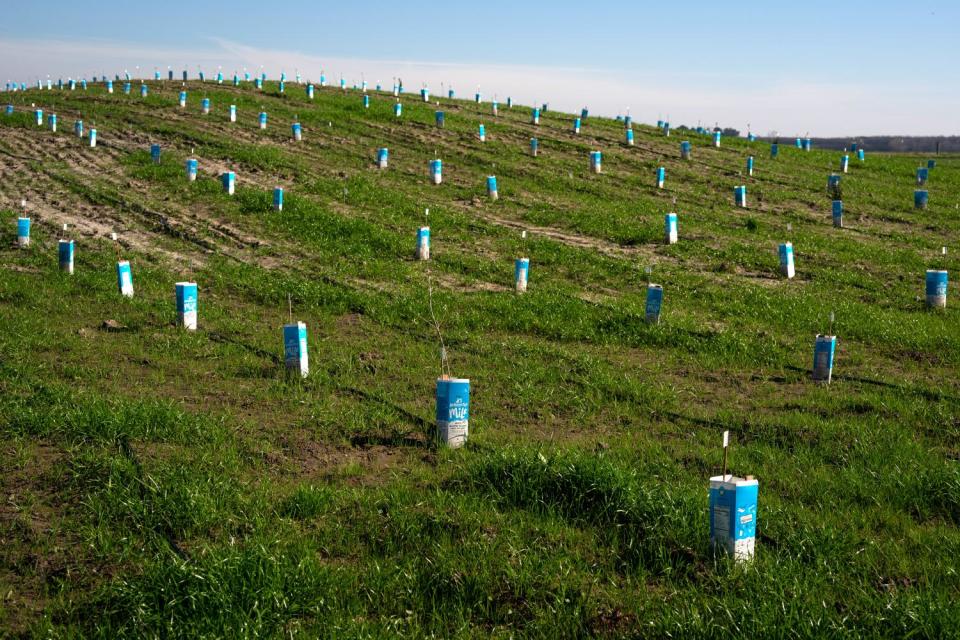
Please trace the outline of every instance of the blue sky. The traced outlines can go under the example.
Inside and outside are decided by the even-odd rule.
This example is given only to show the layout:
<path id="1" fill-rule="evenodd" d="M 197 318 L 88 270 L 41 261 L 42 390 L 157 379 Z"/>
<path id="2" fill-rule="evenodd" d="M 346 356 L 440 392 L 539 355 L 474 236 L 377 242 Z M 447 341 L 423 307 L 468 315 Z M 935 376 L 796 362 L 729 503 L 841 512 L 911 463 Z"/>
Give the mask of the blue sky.
<path id="1" fill-rule="evenodd" d="M 879 134 L 960 134 L 960 2 L 824 2 L 817 0 L 794 3 L 678 1 L 653 3 L 517 2 L 456 3 L 407 1 L 339 2 L 332 6 L 298 1 L 273 4 L 240 0 L 230 4 L 169 1 L 162 3 L 48 1 L 42 4 L 15 3 L 4 9 L 4 28 L 0 37 L 0 79 L 35 81 L 38 76 L 74 76 L 160 68 L 203 65 L 209 71 L 264 67 L 271 76 L 297 68 L 307 77 L 344 75 L 351 84 L 363 75 L 372 83 L 399 75 L 412 90 L 426 82 L 438 94 L 442 83 L 452 83 L 460 95 L 472 94 L 478 84 L 485 96 L 511 97 L 525 103 L 549 101 L 552 107 L 571 111 L 587 105 L 594 112 L 614 115 L 630 109 L 635 119 L 649 122 L 668 116 L 674 125 L 719 124 L 764 133 L 828 135 Z"/>

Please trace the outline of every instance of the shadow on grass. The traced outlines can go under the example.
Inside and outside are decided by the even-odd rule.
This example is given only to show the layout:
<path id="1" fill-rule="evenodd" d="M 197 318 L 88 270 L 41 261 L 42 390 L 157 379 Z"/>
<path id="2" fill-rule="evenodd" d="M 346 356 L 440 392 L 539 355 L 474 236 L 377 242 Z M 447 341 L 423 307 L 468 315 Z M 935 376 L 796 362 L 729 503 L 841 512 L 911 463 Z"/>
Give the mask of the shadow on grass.
<path id="1" fill-rule="evenodd" d="M 850 382 L 873 386 L 887 389 L 894 390 L 900 393 L 916 395 L 921 397 L 926 400 L 937 401 L 946 400 L 956 402 L 960 402 L 960 398 L 935 391 L 917 388 L 917 387 L 861 377 L 842 374 L 833 374 L 832 379 L 838 382 Z M 783 368 L 796 372 L 804 374 L 809 378 L 811 370 L 789 365 Z"/>
<path id="2" fill-rule="evenodd" d="M 278 367 L 285 365 L 283 359 L 276 354 L 246 343 L 234 337 L 225 335 L 218 332 L 212 332 L 208 334 L 209 339 L 215 342 L 237 346 L 253 354 L 271 361 Z"/>
<path id="3" fill-rule="evenodd" d="M 387 436 L 381 435 L 356 435 L 351 438 L 351 445 L 356 446 L 371 446 L 376 445 L 397 447 L 401 446 L 406 447 L 431 448 L 430 433 L 434 425 L 423 418 L 390 401 L 358 388 L 341 386 L 336 389 L 342 391 L 368 402 L 382 405 L 403 418 L 407 422 L 415 426 L 417 432 L 423 436 L 422 440 L 408 435 L 396 434 Z"/>

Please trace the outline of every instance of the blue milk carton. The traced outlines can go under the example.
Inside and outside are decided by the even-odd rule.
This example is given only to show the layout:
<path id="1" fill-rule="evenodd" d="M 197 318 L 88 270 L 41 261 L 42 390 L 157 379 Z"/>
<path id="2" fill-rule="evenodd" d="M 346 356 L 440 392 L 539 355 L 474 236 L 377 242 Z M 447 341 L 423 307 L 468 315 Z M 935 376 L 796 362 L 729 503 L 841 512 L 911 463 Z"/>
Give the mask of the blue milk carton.
<path id="1" fill-rule="evenodd" d="M 747 200 L 746 185 L 741 185 L 739 186 L 735 186 L 734 190 L 735 202 L 735 207 L 746 208 L 747 206 Z"/>
<path id="2" fill-rule="evenodd" d="M 914 199 L 915 209 L 926 209 L 928 205 L 928 200 L 929 198 L 927 190 L 915 190 L 914 195 Z"/>
<path id="3" fill-rule="evenodd" d="M 580 134 L 581 128 L 581 119 L 579 118 L 575 118 L 573 124 L 573 130 L 574 134 Z"/>
<path id="4" fill-rule="evenodd" d="M 498 112 L 499 104 L 497 100 L 495 100 L 491 102 L 492 114 L 495 118 L 496 117 L 498 116 Z"/>
<path id="5" fill-rule="evenodd" d="M 151 159 L 153 163 L 158 164 L 160 163 L 161 155 L 161 148 L 159 144 L 152 144 L 150 150 Z"/>
<path id="6" fill-rule="evenodd" d="M 795 274 L 793 243 L 787 242 L 785 243 L 781 243 L 778 247 L 778 254 L 781 274 L 789 279 L 793 278 Z"/>
<path id="7" fill-rule="evenodd" d="M 43 109 L 35 109 L 35 115 L 36 125 L 42 127 L 43 125 Z"/>
<path id="8" fill-rule="evenodd" d="M 273 207 L 275 211 L 281 212 L 283 208 L 283 204 L 284 192 L 283 188 L 279 186 L 274 188 L 273 195 Z"/>
<path id="9" fill-rule="evenodd" d="M 205 97 L 201 102 L 201 109 L 202 113 L 206 115 L 210 113 L 210 107 L 211 103 L 210 99 Z"/>
<path id="10" fill-rule="evenodd" d="M 754 173 L 754 156 L 748 156 L 746 163 L 747 174 L 752 177 Z"/>
<path id="11" fill-rule="evenodd" d="M 480 104 L 482 99 L 481 93 L 479 91 L 475 93 L 475 102 L 478 104 Z"/>
<path id="12" fill-rule="evenodd" d="M 217 84 L 222 84 L 223 82 L 223 75 L 219 70 L 216 76 L 216 80 Z"/>
<path id="13" fill-rule="evenodd" d="M 235 123 L 237 119 L 237 109 L 236 105 L 229 105 L 229 122 Z"/>
<path id="14" fill-rule="evenodd" d="M 843 204 L 842 200 L 832 200 L 832 216 L 833 226 L 837 228 L 842 228 L 843 226 L 842 220 L 843 212 Z"/>
<path id="15" fill-rule="evenodd" d="M 95 148 L 97 143 L 97 131 L 94 127 L 89 130 L 89 145 L 91 148 Z"/>
<path id="16" fill-rule="evenodd" d="M 527 291 L 529 274 L 529 258 L 519 258 L 515 260 L 515 289 L 517 293 L 523 293 Z"/>
<path id="17" fill-rule="evenodd" d="M 803 148 L 803 141 L 800 137 L 796 138 L 796 148 L 801 149 Z"/>
<path id="18" fill-rule="evenodd" d="M 395 116 L 396 117 L 398 118 L 402 116 L 402 105 L 400 102 L 396 102 L 394 106 L 394 110 Z"/>
<path id="19" fill-rule="evenodd" d="M 6 105 L 5 113 L 9 116 L 14 114 L 14 106 L 11 104 L 7 104 L 9 105 Z"/>
<path id="20" fill-rule="evenodd" d="M 175 291 L 178 321 L 178 326 L 182 327 L 188 330 L 197 330 L 198 300 L 198 291 L 197 284 L 192 282 L 179 282 L 175 284 Z"/>
<path id="21" fill-rule="evenodd" d="M 805 138 L 803 141 L 803 150 L 808 152 L 811 151 L 812 147 L 812 140 L 809 138 Z"/>
<path id="22" fill-rule="evenodd" d="M 107 82 L 106 80 L 106 89 L 109 95 L 114 93 L 113 81 L 108 80 Z"/>
<path id="23" fill-rule="evenodd" d="M 532 157 L 538 157 L 538 150 L 539 144 L 537 138 L 530 138 L 530 149 Z"/>
<path id="24" fill-rule="evenodd" d="M 691 143 L 688 141 L 682 141 L 680 145 L 680 152 L 682 160 L 689 160 L 691 156 Z"/>
<path id="25" fill-rule="evenodd" d="M 948 285 L 948 272 L 945 270 L 926 270 L 926 285 L 925 289 L 926 297 L 926 305 L 930 308 L 946 308 Z"/>
<path id="26" fill-rule="evenodd" d="M 480 142 L 485 142 L 485 126 L 481 123 L 478 128 L 478 135 Z"/>
<path id="27" fill-rule="evenodd" d="M 934 169 L 936 166 L 936 160 L 932 159 L 927 160 L 927 165 L 928 169 Z"/>
<path id="28" fill-rule="evenodd" d="M 255 87 L 257 90 L 261 90 L 261 92 L 263 88 L 263 84 L 264 80 L 260 77 L 257 77 L 254 81 Z"/>
<path id="29" fill-rule="evenodd" d="M 302 141 L 302 130 L 300 122 L 294 122 L 291 126 L 292 136 L 294 141 Z"/>
<path id="30" fill-rule="evenodd" d="M 755 134 L 749 133 L 748 132 L 747 140 L 748 138 L 748 142 L 755 142 L 756 140 L 757 139 Z"/>
<path id="31" fill-rule="evenodd" d="M 836 337 L 818 334 L 815 339 L 815 349 L 812 375 L 812 379 L 817 382 L 830 383 L 832 378 L 832 373 L 836 343 Z"/>
<path id="32" fill-rule="evenodd" d="M 132 298 L 134 294 L 132 275 L 130 264 L 128 261 L 119 261 L 117 264 L 117 276 L 118 288 L 121 295 L 125 297 Z"/>
<path id="33" fill-rule="evenodd" d="M 678 217 L 676 213 L 668 213 L 665 217 L 665 240 L 666 244 L 675 244 L 678 240 Z"/>
<path id="34" fill-rule="evenodd" d="M 423 102 L 428 103 L 430 98 L 429 89 L 427 88 L 422 88 L 420 93 Z"/>
<path id="35" fill-rule="evenodd" d="M 632 129 L 625 129 L 625 142 L 627 146 L 634 146 L 634 133 Z"/>
<path id="36" fill-rule="evenodd" d="M 664 121 L 662 120 L 658 120 L 656 125 L 658 129 L 662 129 L 663 127 Z"/>
<path id="37" fill-rule="evenodd" d="M 379 169 L 384 169 L 388 167 L 388 159 L 389 153 L 388 148 L 379 148 L 377 152 L 377 165 Z"/>
<path id="38" fill-rule="evenodd" d="M 142 98 L 146 98 L 148 94 L 148 86 L 144 83 L 142 83 L 140 89 L 140 95 Z"/>
<path id="39" fill-rule="evenodd" d="M 645 314 L 646 322 L 650 324 L 658 324 L 659 322 L 663 298 L 663 290 L 661 285 L 649 283 L 647 287 L 646 303 L 645 308 Z"/>
<path id="40" fill-rule="evenodd" d="M 445 376 L 436 381 L 436 420 L 437 438 L 440 444 L 455 448 L 463 446 L 468 438 L 470 383 L 469 379 L 449 378 Z"/>
<path id="41" fill-rule="evenodd" d="M 779 147 L 778 143 L 772 143 L 770 149 L 770 155 L 772 159 L 776 159 L 778 157 L 779 151 Z"/>
<path id="42" fill-rule="evenodd" d="M 861 148 L 862 149 L 858 149 L 857 154 L 858 159 L 861 163 L 865 160 L 865 150 Z"/>
<path id="43" fill-rule="evenodd" d="M 29 246 L 30 242 L 30 235 L 31 219 L 27 217 L 18 217 L 17 222 L 17 240 L 18 246 L 23 247 Z"/>
<path id="44" fill-rule="evenodd" d="M 363 106 L 365 109 L 369 109 L 370 103 L 370 96 L 366 94 L 365 93 L 362 97 L 362 102 Z"/>
<path id="45" fill-rule="evenodd" d="M 850 152 L 855 153 L 858 151 L 858 143 L 853 142 L 850 146 Z"/>
<path id="46" fill-rule="evenodd" d="M 849 163 L 849 155 L 844 154 L 841 158 L 840 163 L 840 169 L 841 173 L 848 173 Z"/>
<path id="47" fill-rule="evenodd" d="M 235 191 L 235 186 L 236 180 L 235 173 L 231 171 L 227 171 L 222 174 L 221 179 L 223 188 L 225 192 L 229 195 L 234 195 Z"/>
<path id="48" fill-rule="evenodd" d="M 435 123 L 437 127 L 443 128 L 445 121 L 445 115 L 443 111 L 437 110 L 435 113 Z"/>
<path id="49" fill-rule="evenodd" d="M 178 101 L 180 108 L 185 108 L 187 100 L 187 91 L 179 91 Z"/>
<path id="50" fill-rule="evenodd" d="M 746 479 L 731 475 L 711 477 L 709 495 L 710 525 L 710 537 L 711 545 L 724 551 L 736 561 L 750 560 L 755 555 L 757 518 L 758 482 L 749 476 Z"/>
<path id="51" fill-rule="evenodd" d="M 533 108 L 531 114 L 531 122 L 535 125 L 539 125 L 540 119 L 540 110 L 537 108 Z"/>
<path id="52" fill-rule="evenodd" d="M 72 275 L 74 272 L 74 240 L 58 240 L 58 261 L 60 270 Z"/>
<path id="53" fill-rule="evenodd" d="M 719 131 L 715 131 L 713 134 L 713 146 L 719 148 L 721 145 L 721 141 L 722 133 Z"/>
<path id="54" fill-rule="evenodd" d="M 186 176 L 188 181 L 192 182 L 196 180 L 198 171 L 198 160 L 191 158 L 186 161 Z"/>
<path id="55" fill-rule="evenodd" d="M 665 167 L 658 167 L 656 174 L 656 181 L 658 189 L 663 189 L 665 182 Z"/>
<path id="56" fill-rule="evenodd" d="M 57 114 L 50 114 L 47 119 L 48 127 L 52 132 L 56 132 L 57 128 Z"/>
<path id="57" fill-rule="evenodd" d="M 430 259 L 430 229 L 427 225 L 419 228 L 417 236 L 416 255 L 417 259 L 424 261 Z"/>
<path id="58" fill-rule="evenodd" d="M 452 88 L 448 90 L 448 97 L 449 99 L 453 99 L 455 96 L 455 92 Z"/>
<path id="59" fill-rule="evenodd" d="M 235 72 L 233 76 L 233 85 L 236 87 L 240 85 L 240 80 L 239 75 Z"/>
<path id="60" fill-rule="evenodd" d="M 268 117 L 266 112 L 260 112 L 258 117 L 259 127 L 261 130 L 265 130 L 267 127 L 267 121 Z"/>
<path id="61" fill-rule="evenodd" d="M 670 123 L 669 122 L 665 122 L 662 130 L 665 137 L 670 137 L 671 131 Z"/>
<path id="62" fill-rule="evenodd" d="M 928 180 L 929 173 L 929 169 L 925 167 L 921 167 L 916 169 L 916 183 L 922 186 L 926 184 Z"/>
<path id="63" fill-rule="evenodd" d="M 632 128 L 632 116 L 630 115 L 626 115 L 624 119 L 624 125 L 626 129 Z"/>
<path id="64" fill-rule="evenodd" d="M 307 336 L 306 324 L 302 322 L 283 325 L 284 356 L 285 368 L 288 374 L 295 374 L 302 378 L 307 378 L 309 371 Z"/>
<path id="65" fill-rule="evenodd" d="M 592 151 L 590 154 L 590 165 L 592 172 L 597 174 L 601 173 L 602 169 L 602 155 L 600 151 Z"/>
<path id="66" fill-rule="evenodd" d="M 123 83 L 123 93 L 127 95 L 131 94 L 132 87 L 132 83 L 128 81 Z"/>
<path id="67" fill-rule="evenodd" d="M 486 183 L 488 196 L 493 200 L 497 200 L 498 198 L 497 181 L 496 176 L 490 176 L 487 177 Z"/>
<path id="68" fill-rule="evenodd" d="M 831 174 L 828 178 L 827 185 L 828 191 L 832 193 L 840 186 L 841 180 L 841 176 L 837 174 Z"/>
<path id="69" fill-rule="evenodd" d="M 433 184 L 437 185 L 441 184 L 442 180 L 442 161 L 439 159 L 435 159 L 430 162 L 430 173 Z"/>
<path id="70" fill-rule="evenodd" d="M 308 84 L 306 88 L 306 93 L 307 97 L 310 101 L 314 99 L 315 92 L 314 85 L 312 84 Z"/>

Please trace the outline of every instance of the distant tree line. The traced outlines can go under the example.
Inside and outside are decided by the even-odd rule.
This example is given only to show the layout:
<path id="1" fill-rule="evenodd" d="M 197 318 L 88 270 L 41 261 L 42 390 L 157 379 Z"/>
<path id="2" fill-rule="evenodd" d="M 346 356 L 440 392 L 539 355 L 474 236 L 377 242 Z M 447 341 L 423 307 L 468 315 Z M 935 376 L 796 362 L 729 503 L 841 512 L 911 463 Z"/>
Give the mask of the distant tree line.
<path id="1" fill-rule="evenodd" d="M 859 146 L 869 151 L 886 152 L 917 152 L 934 153 L 938 151 L 942 153 L 960 153 L 960 136 L 858 136 L 846 138 L 812 138 L 813 148 L 842 150 L 850 147 L 851 143 L 855 143 Z M 793 138 L 781 137 L 781 141 L 789 141 Z M 764 140 L 773 141 L 768 135 Z"/>
<path id="2" fill-rule="evenodd" d="M 712 132 L 721 131 L 723 137 L 740 137 L 740 130 L 728 127 L 726 128 L 715 127 L 711 129 L 706 127 L 707 130 Z M 695 127 L 689 127 L 685 125 L 681 125 L 676 128 L 677 131 L 697 130 Z"/>
<path id="3" fill-rule="evenodd" d="M 856 136 L 844 138 L 812 138 L 813 148 L 842 150 L 848 149 L 853 142 L 869 151 L 892 152 L 960 153 L 960 136 Z M 785 143 L 793 141 L 796 137 L 778 136 L 774 131 L 757 139 L 769 142 L 778 140 Z M 740 137 L 740 131 L 733 128 L 707 127 L 706 131 L 721 131 L 724 137 Z M 679 131 L 696 130 L 696 127 L 689 127 L 685 125 L 681 125 L 675 128 Z"/>

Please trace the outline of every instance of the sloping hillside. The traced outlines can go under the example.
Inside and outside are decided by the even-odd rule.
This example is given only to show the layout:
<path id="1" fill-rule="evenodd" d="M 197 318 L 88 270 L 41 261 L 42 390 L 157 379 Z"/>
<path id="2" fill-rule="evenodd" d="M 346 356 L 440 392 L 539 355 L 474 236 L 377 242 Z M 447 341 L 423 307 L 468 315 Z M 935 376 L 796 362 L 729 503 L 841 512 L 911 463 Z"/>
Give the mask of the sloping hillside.
<path id="1" fill-rule="evenodd" d="M 0 116 L 0 368 L 0 490 L 0 627 L 12 635 L 131 637 L 566 637 L 602 635 L 748 637 L 780 629 L 783 636 L 944 637 L 960 629 L 960 439 L 960 317 L 951 298 L 943 311 L 924 308 L 924 271 L 935 267 L 956 274 L 960 158 L 940 157 L 929 178 L 929 208 L 914 210 L 915 169 L 928 158 L 867 153 L 842 176 L 843 228 L 833 227 L 827 177 L 839 171 L 840 153 L 781 144 L 775 160 L 767 143 L 671 135 L 634 123 L 635 146 L 625 145 L 624 123 L 590 116 L 575 135 L 572 115 L 548 112 L 533 126 L 530 107 L 442 99 L 439 107 L 404 93 L 399 118 L 392 95 L 322 88 L 309 100 L 304 87 L 150 82 L 148 97 L 116 87 L 5 93 L 15 112 Z M 743 566 L 714 556 L 709 545 L 708 478 L 720 474 L 724 430 L 731 431 L 730 470 L 760 480 L 757 557 Z M 433 445 L 435 380 L 441 372 L 440 327 L 451 374 L 471 379 L 470 442 L 457 451 Z M 284 375 L 282 326 L 292 318 L 307 323 L 310 375 L 301 381 Z M 814 336 L 831 330 L 838 336 L 832 385 L 811 381 Z M 173 283 L 198 283 L 198 331 L 178 329 Z M 645 322 L 648 280 L 664 287 L 660 324 Z M 135 295 L 126 299 L 117 291 L 117 257 L 131 262 Z M 795 250 L 795 278 L 780 275 L 777 247 L 788 240 Z M 57 241 L 75 241 L 75 273 L 58 270 Z M 514 293 L 514 259 L 530 257 L 529 291 Z M 431 226 L 431 260 L 413 259 L 418 227 Z M 32 221 L 30 247 L 16 247 L 21 198 Z M 679 243 L 665 244 L 664 215 L 677 212 Z M 98 132 L 96 148 L 73 133 L 77 119 Z M 431 184 L 429 162 L 442 159 L 443 184 Z M 234 196 L 220 187 L 224 170 L 237 174 Z M 737 185 L 747 185 L 747 208 L 733 206 Z M 590 172 L 590 151 L 602 151 L 602 173 Z M 198 159 L 197 181 L 186 180 L 186 159 Z M 284 188 L 283 211 L 271 207 L 276 186 Z M 496 175 L 499 199 L 486 195 L 489 175 Z M 389 148 L 388 168 L 375 165 L 380 147 Z M 691 159 L 680 159 L 680 141 L 691 142 Z"/>

